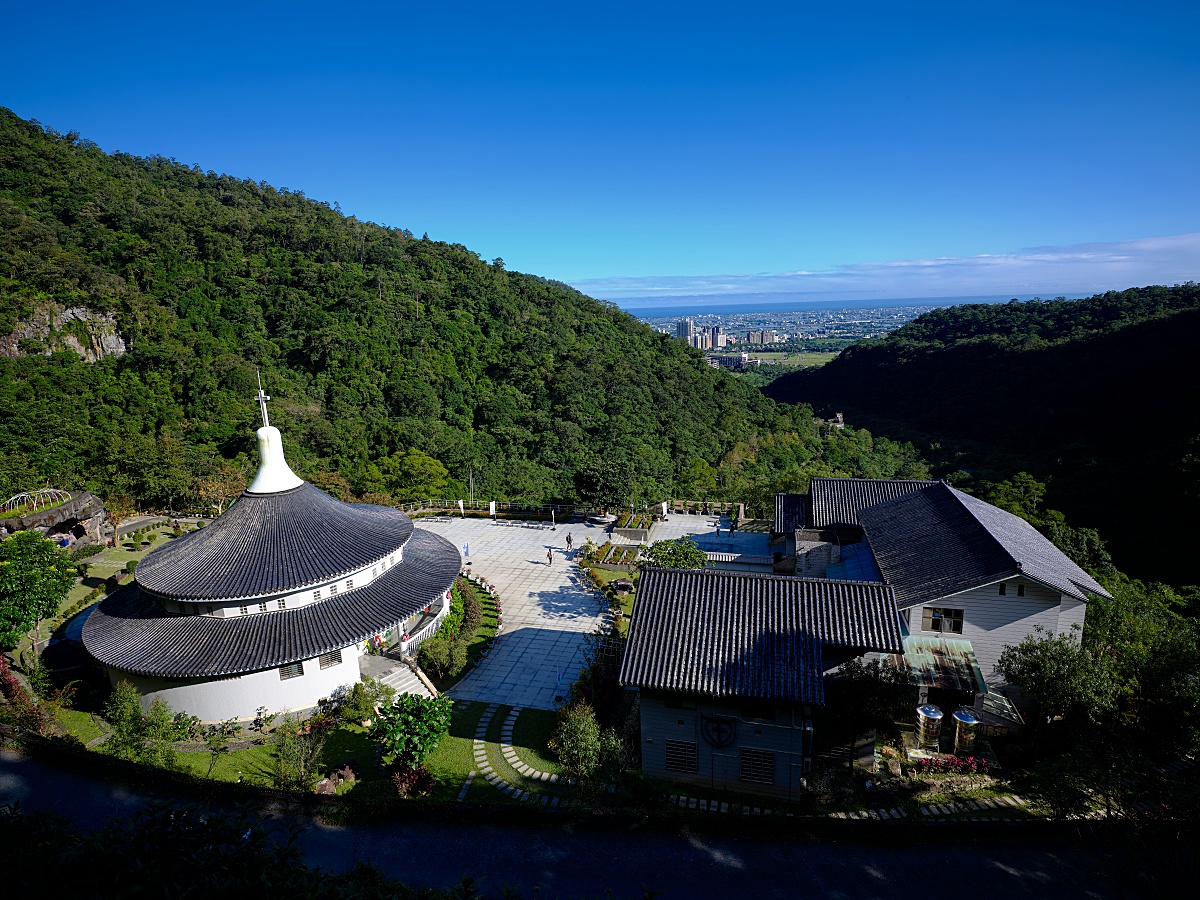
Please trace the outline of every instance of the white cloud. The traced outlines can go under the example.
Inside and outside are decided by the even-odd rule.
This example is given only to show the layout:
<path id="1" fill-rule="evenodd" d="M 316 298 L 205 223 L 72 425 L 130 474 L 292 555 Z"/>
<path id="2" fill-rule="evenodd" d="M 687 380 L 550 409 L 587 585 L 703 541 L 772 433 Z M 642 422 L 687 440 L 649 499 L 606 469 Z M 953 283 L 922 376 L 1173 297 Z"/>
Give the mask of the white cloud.
<path id="1" fill-rule="evenodd" d="M 1171 284 L 1200 279 L 1200 233 L 1061 247 L 1036 247 L 1010 253 L 857 263 L 822 271 L 799 270 L 790 272 L 697 276 L 616 277 L 579 280 L 572 284 L 581 291 L 604 299 L 663 298 L 740 294 L 841 295 L 878 298 L 931 297 L 1089 293 L 1150 284 Z"/>

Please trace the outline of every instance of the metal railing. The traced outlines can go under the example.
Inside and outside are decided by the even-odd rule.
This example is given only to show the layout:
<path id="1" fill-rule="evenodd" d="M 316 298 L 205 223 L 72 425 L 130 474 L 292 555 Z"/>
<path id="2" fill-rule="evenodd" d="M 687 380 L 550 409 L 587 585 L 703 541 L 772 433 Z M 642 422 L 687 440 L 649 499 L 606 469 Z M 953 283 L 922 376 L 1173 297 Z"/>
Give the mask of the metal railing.
<path id="1" fill-rule="evenodd" d="M 443 597 L 441 608 L 432 620 L 428 622 L 406 640 L 402 639 L 399 646 L 401 657 L 407 657 L 411 655 L 418 649 L 420 645 L 437 631 L 448 614 L 451 605 L 449 600 Z"/>

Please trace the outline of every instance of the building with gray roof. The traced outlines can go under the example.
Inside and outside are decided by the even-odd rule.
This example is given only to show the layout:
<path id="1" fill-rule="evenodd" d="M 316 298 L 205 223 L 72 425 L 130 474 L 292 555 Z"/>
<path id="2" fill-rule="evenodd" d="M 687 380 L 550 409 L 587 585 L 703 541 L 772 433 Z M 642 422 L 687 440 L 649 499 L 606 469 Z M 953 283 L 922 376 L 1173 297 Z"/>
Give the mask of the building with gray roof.
<path id="1" fill-rule="evenodd" d="M 294 475 L 285 459 L 279 431 L 267 423 L 264 404 L 264 426 L 257 431 L 261 466 L 253 482 L 229 510 L 205 528 L 177 537 L 148 554 L 136 570 L 135 580 L 106 598 L 87 619 L 82 632 L 83 645 L 116 682 L 126 679 L 139 689 L 147 706 L 156 697 L 205 721 L 253 718 L 258 708 L 303 710 L 360 679 L 358 659 L 373 645 L 401 641 L 417 620 L 435 628 L 449 606 L 449 591 L 462 566 L 458 548 L 440 536 L 415 528 L 407 515 L 393 508 L 341 502 Z"/>

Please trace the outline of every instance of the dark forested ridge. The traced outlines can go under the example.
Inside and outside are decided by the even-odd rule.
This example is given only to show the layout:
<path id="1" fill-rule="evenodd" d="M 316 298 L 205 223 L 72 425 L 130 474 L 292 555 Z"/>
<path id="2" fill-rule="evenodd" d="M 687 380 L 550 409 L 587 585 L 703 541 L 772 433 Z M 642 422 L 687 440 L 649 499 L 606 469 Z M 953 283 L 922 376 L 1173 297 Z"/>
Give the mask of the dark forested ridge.
<path id="1" fill-rule="evenodd" d="M 218 482 L 235 485 L 253 463 L 255 368 L 259 367 L 295 469 L 333 492 L 383 499 L 463 495 L 470 478 L 480 498 L 571 500 L 601 480 L 617 484 L 621 497 L 646 501 L 674 495 L 739 497 L 762 502 L 776 489 L 802 487 L 810 474 L 921 476 L 926 470 L 914 451 L 859 431 L 831 432 L 814 424 L 809 408 L 780 406 L 738 380 L 704 366 L 701 355 L 563 284 L 511 271 L 468 250 L 355 219 L 301 194 L 153 158 L 106 153 L 76 135 L 59 135 L 0 109 L 0 350 L 0 493 L 48 483 L 120 494 L 153 506 L 188 505 Z M 98 347 L 97 330 L 114 329 L 128 350 L 87 362 L 69 346 Z"/>
<path id="2" fill-rule="evenodd" d="M 782 377 L 764 390 L 777 401 L 810 402 L 819 410 L 842 409 L 850 421 L 924 447 L 942 475 L 964 468 L 979 479 L 1004 478 L 1023 469 L 1048 483 L 1047 506 L 1062 510 L 1073 524 L 1097 528 L 1108 541 L 1118 567 L 1136 576 L 1182 584 L 1198 582 L 1192 548 L 1200 536 L 1200 394 L 1195 365 L 1200 343 L 1200 285 L 1190 284 L 1106 293 L 1083 300 L 960 306 L 928 312 L 885 338 L 855 346 L 821 369 Z"/>

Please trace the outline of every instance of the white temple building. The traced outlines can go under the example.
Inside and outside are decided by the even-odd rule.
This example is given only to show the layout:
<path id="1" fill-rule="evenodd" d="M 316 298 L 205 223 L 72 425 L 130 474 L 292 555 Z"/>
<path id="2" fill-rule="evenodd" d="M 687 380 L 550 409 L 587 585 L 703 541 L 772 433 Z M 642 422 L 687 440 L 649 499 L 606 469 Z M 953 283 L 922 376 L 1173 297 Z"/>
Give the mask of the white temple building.
<path id="1" fill-rule="evenodd" d="M 155 697 L 204 721 L 253 718 L 260 706 L 272 711 L 309 709 L 341 687 L 359 681 L 359 659 L 369 642 L 403 626 L 411 617 L 445 604 L 463 562 L 457 548 L 442 537 L 414 527 L 410 517 L 394 508 L 341 502 L 295 475 L 286 462 L 279 430 L 268 423 L 264 395 L 260 392 L 264 424 L 257 432 L 261 465 L 256 477 L 234 505 L 209 526 L 174 539 L 148 554 L 137 568 L 134 581 L 107 597 L 87 620 L 82 633 L 86 650 L 105 667 L 113 684 L 126 679 L 138 688 L 147 707 Z"/>

